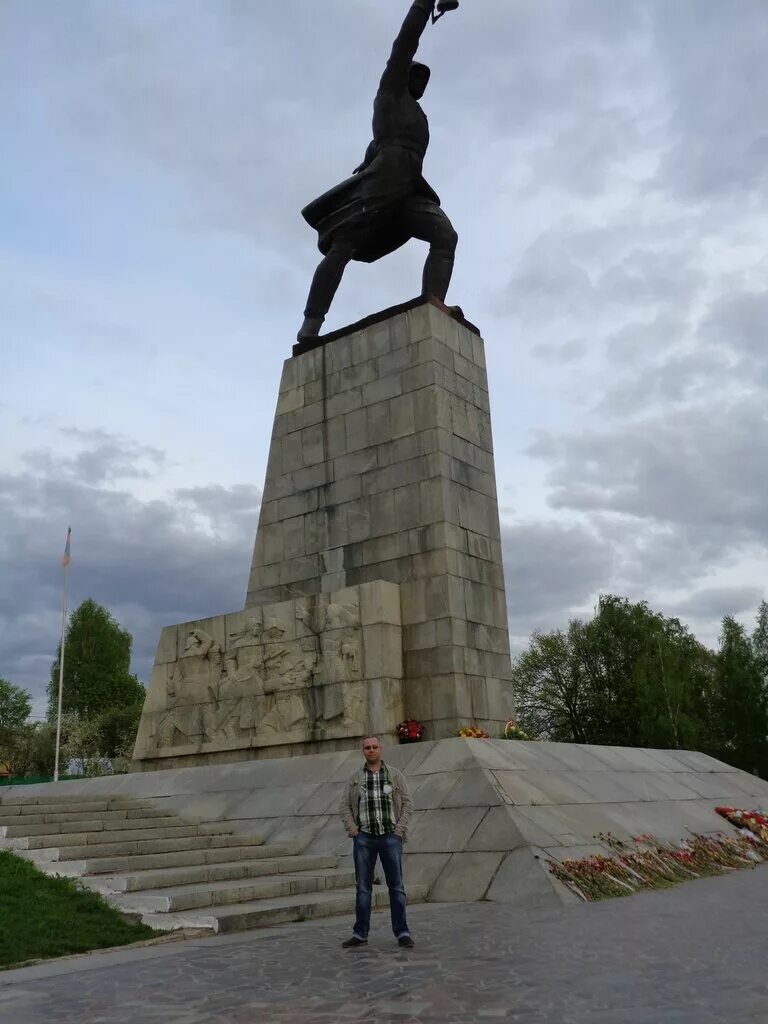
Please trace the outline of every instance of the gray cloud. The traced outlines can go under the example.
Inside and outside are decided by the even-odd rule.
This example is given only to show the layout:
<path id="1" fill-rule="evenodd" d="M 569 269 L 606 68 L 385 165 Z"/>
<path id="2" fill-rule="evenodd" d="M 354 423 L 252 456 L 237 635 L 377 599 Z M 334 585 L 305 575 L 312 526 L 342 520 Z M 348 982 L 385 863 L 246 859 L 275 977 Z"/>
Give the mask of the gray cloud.
<path id="1" fill-rule="evenodd" d="M 567 620 L 569 613 L 580 608 L 613 578 L 613 553 L 611 547 L 585 527 L 546 523 L 523 522 L 503 525 L 502 536 L 510 630 L 513 635 L 525 635 L 538 626 L 546 628 L 554 619 L 558 623 Z"/>
<path id="2" fill-rule="evenodd" d="M 764 193 L 768 176 L 768 137 L 762 117 L 753 115 L 768 105 L 768 67 L 765 60 L 765 9 L 761 3 L 742 0 L 727 5 L 715 0 L 680 0 L 674 3 L 659 2 L 653 5 L 657 51 L 667 79 L 671 114 L 668 125 L 668 146 L 659 168 L 657 184 L 685 199 L 697 200 L 743 198 L 750 192 Z"/>
<path id="3" fill-rule="evenodd" d="M 726 389 L 734 373 L 733 361 L 725 352 L 712 348 L 695 348 L 680 352 L 653 360 L 642 366 L 643 356 L 639 355 L 627 368 L 622 368 L 605 391 L 599 403 L 600 409 L 614 416 L 625 417 L 644 413 L 651 406 L 663 406 L 670 408 L 675 405 L 711 399 L 713 382 L 719 382 L 720 390 Z M 633 338 L 642 337 L 642 332 L 630 332 Z"/>
<path id="4" fill-rule="evenodd" d="M 702 339 L 710 339 L 716 344 L 729 347 L 736 352 L 765 364 L 768 350 L 768 290 L 757 292 L 736 292 L 722 295 L 712 306 L 702 326 Z"/>
<path id="5" fill-rule="evenodd" d="M 41 474 L 74 480 L 84 484 L 96 485 L 128 479 L 148 479 L 164 466 L 166 459 L 165 453 L 152 446 L 138 444 L 130 439 L 100 430 L 85 431 L 70 427 L 61 429 L 62 434 L 84 445 L 81 450 L 70 456 L 55 455 L 49 450 L 40 450 L 27 453 L 25 461 L 30 468 Z"/>
<path id="6" fill-rule="evenodd" d="M 720 619 L 726 615 L 736 616 L 753 611 L 765 597 L 765 589 L 753 586 L 741 586 L 704 587 L 676 606 L 676 615 L 702 619 Z"/>
<path id="7" fill-rule="evenodd" d="M 579 361 L 587 352 L 587 342 L 583 339 L 574 339 L 558 344 L 540 343 L 532 347 L 530 354 L 546 362 L 569 363 Z"/>
<path id="8" fill-rule="evenodd" d="M 612 433 L 587 432 L 568 438 L 541 438 L 531 452 L 551 462 L 552 505 L 582 511 L 607 511 L 670 523 L 729 530 L 735 541 L 759 539 L 768 543 L 768 490 L 765 485 L 764 464 L 768 441 L 768 419 L 763 401 L 753 397 L 738 404 L 724 403 L 661 415 L 631 424 Z"/>
<path id="9" fill-rule="evenodd" d="M 107 606 L 134 635 L 134 669 L 147 680 L 161 625 L 236 609 L 243 605 L 260 497 L 257 487 L 199 487 L 169 495 L 166 500 L 141 500 L 125 490 L 107 488 L 103 482 L 122 474 L 122 465 L 134 456 L 132 442 L 125 441 L 125 451 L 116 455 L 117 470 L 103 472 L 94 483 L 86 457 L 74 462 L 84 468 L 79 478 L 73 472 L 63 478 L 34 459 L 23 473 L 0 475 L 0 520 L 3 524 L 0 560 L 0 674 L 28 688 L 38 700 L 43 696 L 58 638 L 62 577 L 59 564 L 67 522 L 73 525 L 71 582 L 73 607 L 88 596 Z"/>

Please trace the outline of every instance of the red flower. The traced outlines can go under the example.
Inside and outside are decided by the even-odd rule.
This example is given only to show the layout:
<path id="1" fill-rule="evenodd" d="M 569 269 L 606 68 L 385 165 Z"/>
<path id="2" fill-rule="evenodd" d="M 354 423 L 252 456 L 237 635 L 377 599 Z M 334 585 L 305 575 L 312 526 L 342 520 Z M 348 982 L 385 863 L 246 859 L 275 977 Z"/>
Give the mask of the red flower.
<path id="1" fill-rule="evenodd" d="M 397 734 L 400 740 L 405 741 L 416 741 L 420 739 L 423 733 L 423 727 L 421 723 L 414 719 L 410 719 L 399 724 L 396 729 Z"/>

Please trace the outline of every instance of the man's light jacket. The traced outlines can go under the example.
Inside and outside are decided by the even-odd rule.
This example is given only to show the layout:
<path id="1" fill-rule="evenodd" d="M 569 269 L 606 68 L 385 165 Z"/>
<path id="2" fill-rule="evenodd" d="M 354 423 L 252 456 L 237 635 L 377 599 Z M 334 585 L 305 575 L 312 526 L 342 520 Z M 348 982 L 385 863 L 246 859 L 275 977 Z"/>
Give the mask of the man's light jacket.
<path id="1" fill-rule="evenodd" d="M 408 833 L 408 824 L 413 808 L 412 799 L 405 776 L 401 771 L 387 764 L 393 790 L 392 796 L 395 820 L 395 832 L 405 843 Z M 354 773 L 342 794 L 339 810 L 345 829 L 350 836 L 359 829 L 358 821 L 361 789 L 364 779 L 365 765 Z"/>

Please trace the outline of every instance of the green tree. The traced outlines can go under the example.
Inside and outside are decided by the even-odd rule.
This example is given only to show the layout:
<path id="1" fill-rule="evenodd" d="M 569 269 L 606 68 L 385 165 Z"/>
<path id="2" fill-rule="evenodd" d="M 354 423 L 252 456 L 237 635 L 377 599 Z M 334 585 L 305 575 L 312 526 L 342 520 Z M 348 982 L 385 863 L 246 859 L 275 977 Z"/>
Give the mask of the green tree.
<path id="1" fill-rule="evenodd" d="M 0 734 L 20 729 L 27 721 L 31 712 L 31 698 L 27 692 L 14 685 L 0 676 Z"/>
<path id="2" fill-rule="evenodd" d="M 92 719 L 78 719 L 71 716 L 66 721 L 66 746 L 68 757 L 77 763 L 77 771 L 88 776 L 119 773 L 127 770 L 130 764 L 143 704 L 114 708 Z"/>
<path id="3" fill-rule="evenodd" d="M 0 760 L 5 760 L 10 763 L 14 776 L 52 776 L 54 768 L 56 725 L 48 722 L 28 722 L 14 733 L 4 753 L 0 750 Z M 64 764 L 69 760 L 66 750 L 66 740 L 68 724 L 66 717 L 63 722 L 62 735 L 63 744 L 62 748 Z"/>
<path id="4" fill-rule="evenodd" d="M 653 614 L 645 603 L 633 604 L 624 598 L 608 595 L 600 598 L 596 616 L 578 633 L 575 654 L 582 664 L 587 682 L 586 722 L 593 742 L 626 745 L 640 742 L 639 728 L 640 716 L 640 686 L 639 677 L 643 662 L 648 660 L 654 637 L 660 627 L 659 618 Z"/>
<path id="5" fill-rule="evenodd" d="M 132 706 L 144 702 L 144 688 L 135 676 L 130 673 L 132 638 L 104 607 L 89 599 L 81 604 L 71 616 L 66 630 L 63 690 L 63 710 L 85 720 L 93 719 L 110 710 Z M 48 691 L 48 721 L 56 720 L 61 647 L 53 664 Z"/>
<path id="6" fill-rule="evenodd" d="M 762 675 L 764 686 L 768 689 L 768 602 L 762 601 L 759 608 L 754 631 L 752 635 L 752 643 L 754 654 L 759 666 Z"/>
<path id="7" fill-rule="evenodd" d="M 639 734 L 643 746 L 658 748 L 700 749 L 707 744 L 712 722 L 711 695 L 714 679 L 715 655 L 698 641 L 679 620 L 657 616 L 655 625 L 636 667 L 639 713 Z"/>
<path id="8" fill-rule="evenodd" d="M 37 722 L 31 727 L 26 755 L 23 767 L 18 770 L 19 775 L 25 774 L 37 776 L 52 776 L 54 772 L 55 760 L 56 722 Z M 62 772 L 66 770 L 70 757 L 67 741 L 71 729 L 75 720 L 70 716 L 65 715 L 62 720 L 61 747 L 60 765 Z"/>
<path id="9" fill-rule="evenodd" d="M 585 721 L 585 682 L 580 664 L 574 654 L 577 633 L 584 628 L 582 623 L 573 621 L 567 633 L 557 631 L 550 633 L 534 632 L 528 649 L 517 660 L 514 670 L 516 702 L 516 717 L 519 725 L 530 735 L 541 735 L 553 741 L 589 742 L 587 725 Z"/>
<path id="10" fill-rule="evenodd" d="M 144 703 L 139 703 L 109 710 L 97 719 L 97 723 L 99 739 L 98 743 L 101 755 L 114 760 L 131 760 Z"/>
<path id="11" fill-rule="evenodd" d="M 13 772 L 18 773 L 20 764 L 24 759 L 24 751 L 27 744 L 29 728 L 27 724 L 31 711 L 31 699 L 28 693 L 0 676 L 0 760 L 9 763 Z"/>
<path id="12" fill-rule="evenodd" d="M 706 733 L 709 717 L 707 695 L 712 685 L 713 657 L 679 621 L 654 613 L 645 602 L 632 603 L 623 598 L 610 595 L 601 598 L 594 618 L 587 623 L 572 619 L 567 632 L 535 633 L 528 649 L 516 661 L 514 676 L 520 725 L 553 740 L 635 746 L 695 747 Z"/>
<path id="13" fill-rule="evenodd" d="M 745 628 L 728 615 L 723 620 L 716 667 L 715 704 L 717 716 L 715 728 L 715 745 L 718 757 L 730 764 L 750 772 L 766 773 L 768 766 L 768 702 L 760 658 L 746 632 Z"/>

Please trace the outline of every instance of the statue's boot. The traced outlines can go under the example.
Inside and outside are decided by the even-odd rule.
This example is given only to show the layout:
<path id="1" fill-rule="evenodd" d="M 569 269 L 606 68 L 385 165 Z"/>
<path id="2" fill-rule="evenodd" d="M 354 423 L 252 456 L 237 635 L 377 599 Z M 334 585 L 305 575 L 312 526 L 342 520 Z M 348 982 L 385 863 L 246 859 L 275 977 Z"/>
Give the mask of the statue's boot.
<path id="1" fill-rule="evenodd" d="M 307 315 L 297 335 L 297 342 L 304 343 L 316 339 L 324 322 L 325 317 L 320 315 Z"/>

